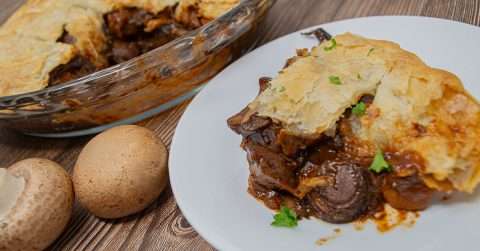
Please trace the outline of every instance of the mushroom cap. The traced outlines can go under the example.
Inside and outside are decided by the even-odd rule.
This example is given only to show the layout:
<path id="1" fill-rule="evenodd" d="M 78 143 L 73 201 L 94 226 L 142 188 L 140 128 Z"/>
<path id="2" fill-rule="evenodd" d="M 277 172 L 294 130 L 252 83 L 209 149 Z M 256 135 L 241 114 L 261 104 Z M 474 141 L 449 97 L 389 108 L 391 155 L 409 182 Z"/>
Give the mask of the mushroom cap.
<path id="1" fill-rule="evenodd" d="M 307 196 L 315 216 L 327 222 L 334 223 L 347 223 L 356 220 L 364 213 L 369 212 L 368 208 L 375 208 L 377 204 L 379 194 L 376 188 L 373 184 L 374 180 L 367 169 L 354 163 L 342 160 L 327 160 L 320 165 L 316 165 L 312 163 L 306 164 L 311 167 L 306 169 L 311 171 L 314 176 L 323 177 L 328 180 L 327 185 L 323 184 L 315 187 Z"/>
<path id="2" fill-rule="evenodd" d="M 167 149 L 151 130 L 138 126 L 128 125 L 113 128 L 93 138 L 81 152 L 74 168 L 73 179 L 75 193 L 79 201 L 85 208 L 98 217 L 112 219 L 126 216 L 141 211 L 156 199 L 166 186 L 168 180 L 167 167 Z"/>
<path id="3" fill-rule="evenodd" d="M 42 250 L 48 247 L 62 232 L 70 219 L 73 207 L 74 197 L 71 179 L 67 173 L 61 166 L 54 162 L 49 160 L 37 158 L 32 158 L 21 161 L 14 164 L 7 169 L 7 179 L 20 178 L 25 180 L 23 190 L 19 194 L 14 205 L 4 215 L 0 220 L 0 250 Z"/>

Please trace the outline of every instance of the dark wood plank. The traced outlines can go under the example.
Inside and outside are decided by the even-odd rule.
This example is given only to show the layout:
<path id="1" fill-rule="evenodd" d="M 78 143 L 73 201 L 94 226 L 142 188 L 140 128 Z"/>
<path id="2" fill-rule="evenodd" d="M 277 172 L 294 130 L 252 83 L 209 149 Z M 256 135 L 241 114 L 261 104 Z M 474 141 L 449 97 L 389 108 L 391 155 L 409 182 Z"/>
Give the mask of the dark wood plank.
<path id="1" fill-rule="evenodd" d="M 49 248 L 53 250 L 214 250 L 211 246 L 199 236 L 183 217 L 176 204 L 169 187 L 152 206 L 146 210 L 136 215 L 122 219 L 106 221 L 98 219 L 90 215 L 76 203 L 72 219 L 63 235 Z M 417 15 L 443 18 L 455 20 L 480 26 L 480 0 L 319 0 L 278 0 L 268 16 L 262 34 L 256 43 L 260 45 L 284 35 L 303 28 L 332 21 L 363 16 L 382 15 Z M 61 164 L 70 171 L 80 150 L 91 137 L 51 140 L 34 138 L 17 134 L 0 128 L 0 166 L 7 166 L 21 159 L 32 157 L 41 157 L 53 159 Z M 151 129 L 169 146 L 177 123 L 188 103 L 186 102 L 181 105 L 169 111 L 139 123 Z M 22 3 L 18 0 L 0 0 L 0 23 Z"/>

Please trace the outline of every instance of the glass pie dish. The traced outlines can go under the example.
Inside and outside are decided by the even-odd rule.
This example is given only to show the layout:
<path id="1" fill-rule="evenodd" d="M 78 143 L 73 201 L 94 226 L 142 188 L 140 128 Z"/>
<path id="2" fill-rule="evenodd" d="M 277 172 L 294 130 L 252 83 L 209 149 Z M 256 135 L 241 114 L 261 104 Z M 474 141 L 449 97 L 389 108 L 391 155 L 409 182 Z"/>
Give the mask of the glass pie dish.
<path id="1" fill-rule="evenodd" d="M 199 28 L 160 47 L 128 61 L 93 73 L 81 78 L 33 92 L 12 96 L 0 97 L 0 125 L 30 135 L 49 137 L 71 137 L 96 133 L 116 125 L 136 122 L 168 109 L 197 94 L 207 81 L 219 72 L 233 60 L 249 50 L 253 44 L 264 16 L 276 0 L 243 0 L 235 7 L 220 17 Z"/>

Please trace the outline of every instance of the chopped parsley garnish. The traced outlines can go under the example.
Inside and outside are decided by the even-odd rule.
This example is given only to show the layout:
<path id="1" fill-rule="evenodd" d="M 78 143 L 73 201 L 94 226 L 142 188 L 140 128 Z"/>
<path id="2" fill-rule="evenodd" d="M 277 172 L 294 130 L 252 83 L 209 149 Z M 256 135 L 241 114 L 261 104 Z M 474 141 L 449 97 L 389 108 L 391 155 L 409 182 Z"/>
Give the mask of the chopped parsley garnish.
<path id="1" fill-rule="evenodd" d="M 367 54 L 367 56 L 371 56 L 370 55 L 374 50 L 376 48 L 370 48 Z"/>
<path id="2" fill-rule="evenodd" d="M 331 44 L 330 46 L 324 47 L 325 52 L 326 51 L 329 51 L 333 49 L 337 46 L 337 42 L 336 42 L 335 38 L 333 38 L 330 40 Z"/>
<path id="3" fill-rule="evenodd" d="M 378 174 L 384 171 L 388 172 L 392 171 L 392 167 L 386 162 L 384 158 L 383 153 L 380 149 L 377 149 L 375 156 L 369 168 L 369 170 L 374 172 Z"/>
<path id="4" fill-rule="evenodd" d="M 361 73 L 357 73 L 357 79 L 360 80 L 362 79 L 361 75 L 359 74 Z"/>
<path id="5" fill-rule="evenodd" d="M 357 103 L 352 109 L 352 113 L 357 116 L 361 116 L 365 114 L 366 110 L 366 104 L 363 102 L 361 101 Z"/>
<path id="6" fill-rule="evenodd" d="M 292 210 L 287 207 L 282 206 L 279 212 L 273 216 L 274 220 L 271 224 L 272 226 L 279 227 L 295 228 L 298 224 L 298 221 L 296 213 Z"/>
<path id="7" fill-rule="evenodd" d="M 341 85 L 342 83 L 339 77 L 337 76 L 329 76 L 329 80 L 331 84 L 337 85 Z"/>

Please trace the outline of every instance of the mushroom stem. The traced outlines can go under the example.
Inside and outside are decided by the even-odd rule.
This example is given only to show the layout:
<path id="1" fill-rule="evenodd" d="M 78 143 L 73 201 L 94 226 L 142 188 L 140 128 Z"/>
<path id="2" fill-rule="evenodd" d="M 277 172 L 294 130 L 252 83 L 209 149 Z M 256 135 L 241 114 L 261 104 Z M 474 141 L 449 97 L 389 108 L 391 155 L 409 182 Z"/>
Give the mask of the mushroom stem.
<path id="1" fill-rule="evenodd" d="M 16 177 L 8 173 L 6 168 L 0 168 L 0 222 L 15 205 L 17 200 L 20 196 L 25 186 L 25 180 L 21 177 Z"/>

